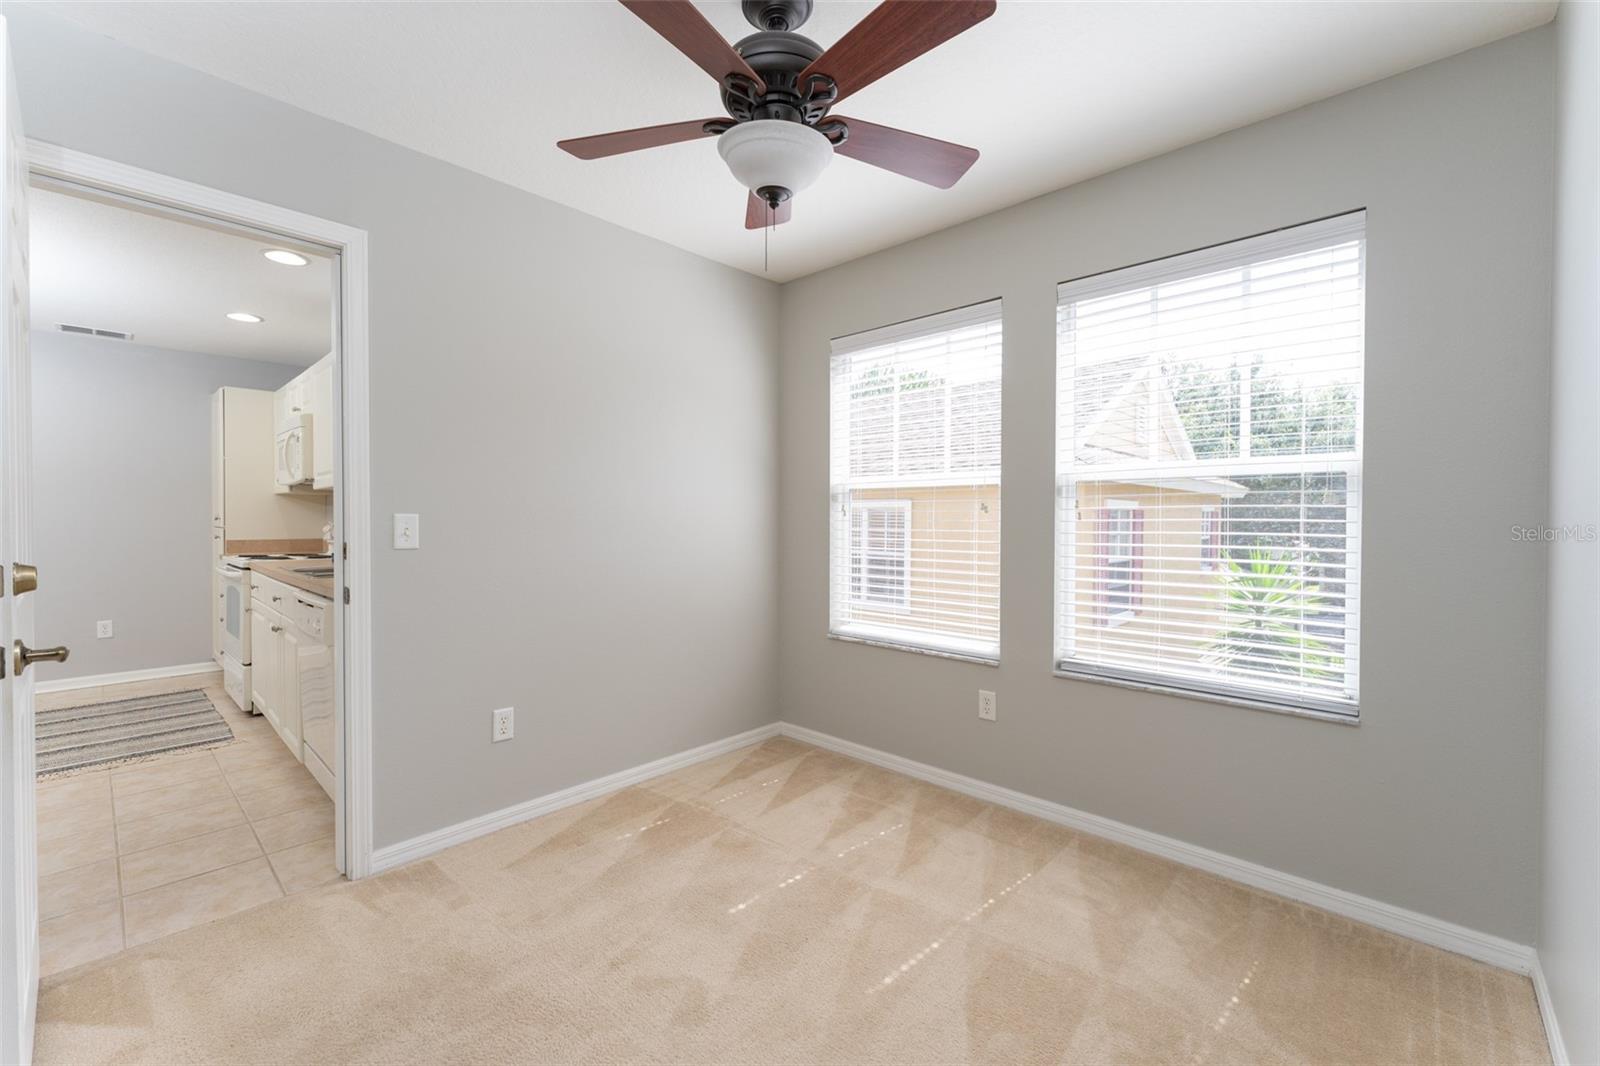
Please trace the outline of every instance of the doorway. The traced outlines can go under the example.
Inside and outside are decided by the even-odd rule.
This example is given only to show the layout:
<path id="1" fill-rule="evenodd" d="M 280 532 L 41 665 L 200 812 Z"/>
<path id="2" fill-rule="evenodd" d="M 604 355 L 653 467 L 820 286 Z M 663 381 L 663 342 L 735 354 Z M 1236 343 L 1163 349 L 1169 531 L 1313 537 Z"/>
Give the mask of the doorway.
<path id="1" fill-rule="evenodd" d="M 233 905 L 274 898 L 264 873 L 283 893 L 323 883 L 326 859 L 343 876 L 362 877 L 371 869 L 369 563 L 367 559 L 366 236 L 358 230 L 52 146 L 28 143 L 29 180 L 40 196 L 63 197 L 247 243 L 287 270 L 323 269 L 326 280 L 326 354 L 286 369 L 283 383 L 252 381 L 218 387 L 211 406 L 212 438 L 257 441 L 275 486 L 240 504 L 228 489 L 255 476 L 232 470 L 222 453 L 213 456 L 212 565 L 207 594 L 213 658 L 184 670 L 110 671 L 39 685 L 39 721 L 62 707 L 100 707 L 96 714 L 171 712 L 175 720 L 200 701 L 215 706 L 228 732 L 260 742 L 253 752 L 228 741 L 214 747 L 198 733 L 195 745 L 48 778 L 37 809 L 41 824 L 60 809 L 106 810 L 113 854 L 66 867 L 81 855 L 54 854 L 40 870 L 41 880 L 70 872 L 47 895 L 43 921 L 56 921 L 55 908 L 104 896 L 107 870 L 119 880 L 118 899 L 83 904 L 88 923 L 68 936 L 69 953 L 55 956 L 47 934 L 43 960 L 47 972 L 90 951 L 98 917 L 103 946 L 113 921 L 123 923 L 126 945 L 148 941 L 165 926 L 143 907 L 141 930 L 127 939 L 128 898 L 193 878 L 241 879 Z M 218 829 L 206 828 L 197 784 L 192 814 L 206 833 L 163 842 L 161 805 L 183 804 L 185 779 L 225 784 L 239 810 L 214 797 L 211 815 L 236 821 Z M 259 506 L 303 514 L 298 525 L 233 523 L 226 512 Z M 114 341 L 115 323 L 35 321 L 35 333 L 67 324 L 76 341 Z M 303 800 L 319 787 L 330 798 L 332 839 L 300 840 L 319 833 L 312 806 Z M 328 695 L 326 716 L 302 714 L 319 688 Z M 167 922 L 174 929 L 206 914 L 203 905 Z M 326 534 L 308 518 L 320 505 L 328 517 Z M 51 574 L 42 570 L 37 597 L 49 597 Z M 275 789 L 287 807 L 259 800 Z M 201 871 L 182 878 L 186 861 Z"/>

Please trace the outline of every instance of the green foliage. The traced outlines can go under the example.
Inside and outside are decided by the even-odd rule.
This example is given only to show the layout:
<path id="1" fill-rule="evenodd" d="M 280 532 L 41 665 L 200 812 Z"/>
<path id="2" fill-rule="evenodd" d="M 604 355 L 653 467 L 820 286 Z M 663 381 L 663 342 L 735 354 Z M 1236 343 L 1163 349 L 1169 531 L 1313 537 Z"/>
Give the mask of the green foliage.
<path id="1" fill-rule="evenodd" d="M 1308 385 L 1297 375 L 1270 373 L 1257 357 L 1253 363 L 1225 366 L 1196 362 L 1165 364 L 1163 371 L 1198 459 L 1236 456 L 1239 452 L 1242 417 L 1242 379 L 1248 373 L 1252 455 L 1319 454 L 1351 450 L 1355 445 L 1357 394 L 1351 383 L 1334 381 Z"/>
<path id="2" fill-rule="evenodd" d="M 1355 446 L 1357 395 L 1353 384 L 1333 380 L 1306 386 L 1298 376 L 1270 373 L 1259 358 L 1226 366 L 1193 361 L 1163 365 L 1163 372 L 1198 460 L 1239 456 L 1242 418 L 1242 384 L 1248 374 L 1252 456 L 1318 454 L 1352 450 Z M 1224 549 L 1231 556 L 1248 549 L 1271 549 L 1289 542 L 1296 543 L 1312 579 L 1339 577 L 1346 559 L 1349 484 L 1343 473 L 1318 474 L 1259 474 L 1232 478 L 1249 489 L 1246 496 L 1226 501 Z"/>
<path id="3" fill-rule="evenodd" d="M 1281 555 L 1265 548 L 1249 548 L 1223 560 L 1223 629 L 1213 640 L 1205 661 L 1222 666 L 1234 666 L 1253 672 L 1284 673 L 1307 679 L 1334 680 L 1342 675 L 1343 658 L 1330 644 L 1306 632 L 1305 619 L 1327 603 Z"/>

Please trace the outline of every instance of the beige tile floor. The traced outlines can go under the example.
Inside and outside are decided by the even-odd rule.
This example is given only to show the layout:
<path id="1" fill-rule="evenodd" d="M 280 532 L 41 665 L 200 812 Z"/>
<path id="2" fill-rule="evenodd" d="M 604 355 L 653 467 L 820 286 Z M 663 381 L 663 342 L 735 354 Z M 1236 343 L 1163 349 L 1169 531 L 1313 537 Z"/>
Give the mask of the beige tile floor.
<path id="1" fill-rule="evenodd" d="M 227 720 L 236 738 L 231 744 L 196 752 L 182 752 L 41 781 L 37 789 L 40 882 L 41 970 L 47 976 L 340 878 L 334 863 L 333 805 L 264 719 L 243 714 L 222 691 L 220 675 L 189 677 L 40 695 L 41 710 L 168 691 L 201 688 Z"/>

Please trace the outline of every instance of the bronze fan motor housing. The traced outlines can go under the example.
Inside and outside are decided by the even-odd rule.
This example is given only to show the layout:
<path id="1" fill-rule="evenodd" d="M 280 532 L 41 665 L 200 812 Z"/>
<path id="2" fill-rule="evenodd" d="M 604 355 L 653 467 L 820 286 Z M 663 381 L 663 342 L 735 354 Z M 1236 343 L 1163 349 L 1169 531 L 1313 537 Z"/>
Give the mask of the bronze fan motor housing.
<path id="1" fill-rule="evenodd" d="M 559 141 L 557 146 L 580 159 L 590 160 L 721 134 L 749 122 L 792 122 L 812 128 L 827 139 L 835 153 L 941 188 L 952 187 L 980 156 L 976 149 L 831 113 L 837 102 L 991 16 L 996 0 L 885 0 L 827 50 L 796 31 L 812 13 L 812 0 L 741 0 L 742 13 L 757 30 L 734 45 L 724 39 L 690 0 L 621 0 L 622 4 L 718 82 L 726 115 Z M 784 222 L 790 218 L 792 190 L 751 178 L 745 225 L 752 229 Z M 813 179 L 827 160 L 821 158 L 803 180 Z"/>

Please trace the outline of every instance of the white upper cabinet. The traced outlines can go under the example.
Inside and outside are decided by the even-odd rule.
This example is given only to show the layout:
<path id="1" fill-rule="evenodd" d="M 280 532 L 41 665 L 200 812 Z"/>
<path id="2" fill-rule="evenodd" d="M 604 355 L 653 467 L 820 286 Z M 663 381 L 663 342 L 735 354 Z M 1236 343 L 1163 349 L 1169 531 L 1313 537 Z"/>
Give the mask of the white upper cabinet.
<path id="1" fill-rule="evenodd" d="M 274 423 L 273 431 L 274 447 L 277 443 L 277 435 L 300 420 L 301 416 L 309 416 L 311 429 L 310 445 L 313 477 L 310 484 L 278 485 L 279 494 L 332 491 L 333 487 L 333 444 L 334 434 L 333 383 L 334 355 L 330 353 L 276 391 L 273 401 Z"/>
<path id="2" fill-rule="evenodd" d="M 313 419 L 314 459 L 314 488 L 321 490 L 332 490 L 334 486 L 334 427 L 335 421 L 333 391 L 334 358 L 331 352 L 311 368 L 310 396 Z"/>

